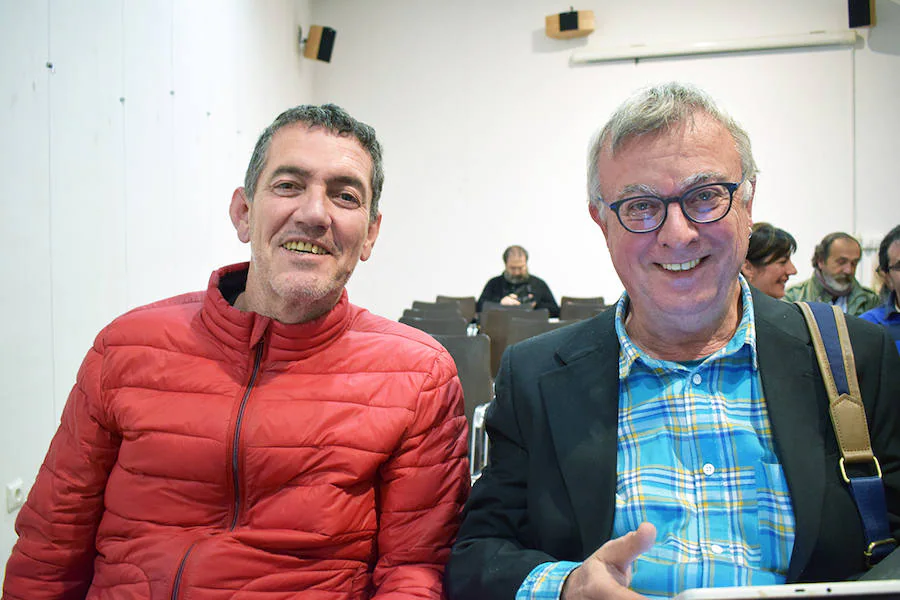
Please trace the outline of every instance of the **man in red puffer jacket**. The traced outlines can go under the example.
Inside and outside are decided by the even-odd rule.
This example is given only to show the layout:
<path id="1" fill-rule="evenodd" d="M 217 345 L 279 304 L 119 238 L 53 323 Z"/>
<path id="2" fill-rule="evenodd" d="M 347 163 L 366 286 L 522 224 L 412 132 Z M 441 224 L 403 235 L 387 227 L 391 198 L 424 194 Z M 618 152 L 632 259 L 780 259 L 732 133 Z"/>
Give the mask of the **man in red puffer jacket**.
<path id="1" fill-rule="evenodd" d="M 234 191 L 229 212 L 241 242 L 250 243 L 252 261 L 214 271 L 206 291 L 172 298 L 128 312 L 101 331 L 85 359 L 40 472 L 15 526 L 20 536 L 7 565 L 3 599 L 248 599 L 302 598 L 312 600 L 442 598 L 441 578 L 469 486 L 461 387 L 450 355 L 428 335 L 350 305 L 344 287 L 359 260 L 368 260 L 382 221 L 377 205 L 383 182 L 382 154 L 373 130 L 334 105 L 296 107 L 280 115 L 258 140 L 242 187 Z"/>

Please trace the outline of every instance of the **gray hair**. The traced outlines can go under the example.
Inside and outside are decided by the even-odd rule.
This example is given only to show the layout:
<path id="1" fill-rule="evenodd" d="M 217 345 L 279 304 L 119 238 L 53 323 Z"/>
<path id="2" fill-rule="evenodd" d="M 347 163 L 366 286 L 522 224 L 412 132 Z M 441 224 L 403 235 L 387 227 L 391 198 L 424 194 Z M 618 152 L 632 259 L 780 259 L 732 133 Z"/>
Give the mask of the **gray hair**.
<path id="1" fill-rule="evenodd" d="M 375 130 L 370 126 L 355 119 L 339 106 L 332 104 L 325 104 L 320 106 L 310 105 L 303 105 L 288 109 L 279 115 L 261 134 L 256 144 L 245 175 L 244 187 L 247 201 L 252 203 L 258 181 L 266 163 L 268 150 L 276 132 L 286 126 L 296 123 L 303 123 L 312 128 L 320 127 L 339 136 L 353 136 L 370 155 L 373 164 L 371 185 L 372 189 L 372 197 L 370 209 L 370 220 L 374 221 L 378 214 L 378 205 L 383 185 L 384 177 L 382 148 L 376 137 Z"/>
<path id="2" fill-rule="evenodd" d="M 613 156 L 627 139 L 668 130 L 677 124 L 689 121 L 696 112 L 705 112 L 725 127 L 731 135 L 741 159 L 742 179 L 749 180 L 756 176 L 758 168 L 752 154 L 749 136 L 743 128 L 729 115 L 718 107 L 715 102 L 707 93 L 692 85 L 676 82 L 671 82 L 639 90 L 618 107 L 608 121 L 593 139 L 588 158 L 588 201 L 598 209 L 601 216 L 605 215 L 606 205 L 601 201 L 599 171 L 599 158 L 604 148 L 609 147 Z M 745 202 L 752 198 L 752 192 L 744 195 Z"/>

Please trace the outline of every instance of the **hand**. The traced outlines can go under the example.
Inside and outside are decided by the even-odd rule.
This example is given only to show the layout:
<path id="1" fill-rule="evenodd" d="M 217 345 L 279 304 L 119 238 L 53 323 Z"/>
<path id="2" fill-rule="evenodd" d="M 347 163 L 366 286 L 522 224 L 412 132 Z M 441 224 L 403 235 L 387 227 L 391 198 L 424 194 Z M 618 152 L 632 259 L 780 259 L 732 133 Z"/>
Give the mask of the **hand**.
<path id="1" fill-rule="evenodd" d="M 501 299 L 500 302 L 501 305 L 511 306 L 515 306 L 520 305 L 520 303 L 516 295 L 510 294 Z"/>
<path id="2" fill-rule="evenodd" d="M 568 576 L 562 590 L 560 600 L 636 600 L 644 597 L 628 589 L 631 579 L 631 565 L 638 556 L 651 548 L 655 540 L 656 530 L 652 524 L 646 522 L 641 524 L 637 530 L 605 543 Z"/>

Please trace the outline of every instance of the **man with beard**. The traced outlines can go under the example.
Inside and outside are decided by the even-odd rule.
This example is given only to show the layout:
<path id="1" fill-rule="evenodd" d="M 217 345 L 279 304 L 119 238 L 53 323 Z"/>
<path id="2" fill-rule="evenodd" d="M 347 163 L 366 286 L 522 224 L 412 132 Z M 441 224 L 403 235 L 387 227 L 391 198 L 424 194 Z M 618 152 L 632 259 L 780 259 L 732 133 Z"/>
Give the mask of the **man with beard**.
<path id="1" fill-rule="evenodd" d="M 814 274 L 810 279 L 787 290 L 784 300 L 793 301 L 818 301 L 837 305 L 847 314 L 857 316 L 879 305 L 879 298 L 875 292 L 862 286 L 855 278 L 855 272 L 861 257 L 861 247 L 858 241 L 849 234 L 842 232 L 834 232 L 825 236 L 815 249 L 812 259 Z"/>
<path id="2" fill-rule="evenodd" d="M 522 246 L 514 245 L 507 248 L 503 254 L 505 268 L 502 274 L 489 280 L 485 286 L 477 303 L 477 312 L 481 312 L 485 302 L 496 302 L 508 306 L 517 306 L 529 303 L 533 309 L 548 308 L 550 317 L 559 317 L 559 307 L 545 281 L 529 273 L 527 267 L 528 253 Z"/>

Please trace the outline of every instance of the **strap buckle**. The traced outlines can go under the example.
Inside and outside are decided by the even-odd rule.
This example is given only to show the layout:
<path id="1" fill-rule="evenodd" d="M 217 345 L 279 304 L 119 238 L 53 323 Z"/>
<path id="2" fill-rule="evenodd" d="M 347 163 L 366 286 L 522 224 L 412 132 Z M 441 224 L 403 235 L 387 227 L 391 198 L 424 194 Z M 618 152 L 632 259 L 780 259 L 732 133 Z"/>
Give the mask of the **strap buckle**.
<path id="1" fill-rule="evenodd" d="M 845 483 L 850 484 L 850 479 L 846 473 L 845 464 L 845 460 L 842 456 L 839 461 L 840 472 Z M 878 479 L 882 479 L 882 473 L 878 459 L 874 455 L 872 457 L 875 467 L 876 474 Z M 877 542 L 873 542 L 873 544 L 881 543 L 881 541 Z"/>
<path id="2" fill-rule="evenodd" d="M 871 568 L 877 564 L 885 555 L 877 556 L 875 561 L 873 563 L 873 557 L 875 554 L 875 549 L 885 545 L 896 546 L 897 542 L 894 538 L 885 538 L 887 539 L 878 540 L 870 543 L 864 553 L 866 565 L 867 568 Z"/>

